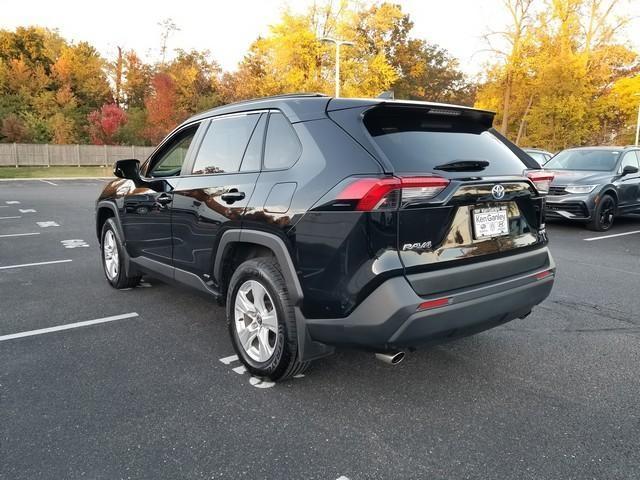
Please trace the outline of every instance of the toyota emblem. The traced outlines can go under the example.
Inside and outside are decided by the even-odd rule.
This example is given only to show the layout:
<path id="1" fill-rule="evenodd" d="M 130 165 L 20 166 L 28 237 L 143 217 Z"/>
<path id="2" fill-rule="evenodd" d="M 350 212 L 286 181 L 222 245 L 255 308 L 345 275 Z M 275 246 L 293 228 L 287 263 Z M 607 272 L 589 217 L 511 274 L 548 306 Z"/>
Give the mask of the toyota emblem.
<path id="1" fill-rule="evenodd" d="M 505 194 L 505 189 L 502 185 L 498 184 L 494 185 L 491 191 L 493 197 L 497 200 L 499 200 L 503 198 Z"/>

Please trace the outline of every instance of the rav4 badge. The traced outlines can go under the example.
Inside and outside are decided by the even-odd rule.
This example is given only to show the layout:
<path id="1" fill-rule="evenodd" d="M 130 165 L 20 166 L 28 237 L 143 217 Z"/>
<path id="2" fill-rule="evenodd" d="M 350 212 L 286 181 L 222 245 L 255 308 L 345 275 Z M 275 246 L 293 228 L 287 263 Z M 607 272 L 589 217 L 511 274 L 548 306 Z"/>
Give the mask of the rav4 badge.
<path id="1" fill-rule="evenodd" d="M 431 249 L 432 245 L 432 241 L 426 241 L 428 242 L 416 243 L 410 243 L 404 244 L 402 249 L 403 251 L 412 250 L 422 250 Z"/>

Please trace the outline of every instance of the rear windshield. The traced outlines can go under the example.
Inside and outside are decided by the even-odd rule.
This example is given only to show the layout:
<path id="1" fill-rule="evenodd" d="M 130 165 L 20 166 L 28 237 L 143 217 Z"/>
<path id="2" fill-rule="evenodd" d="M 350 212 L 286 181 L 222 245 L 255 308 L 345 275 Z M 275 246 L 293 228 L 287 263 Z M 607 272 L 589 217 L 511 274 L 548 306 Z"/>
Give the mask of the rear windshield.
<path id="1" fill-rule="evenodd" d="M 590 149 L 582 149 L 578 150 L 566 150 L 559 153 L 548 162 L 545 166 L 546 169 L 563 170 L 611 171 L 614 170 L 620 151 L 616 150 Z"/>
<path id="2" fill-rule="evenodd" d="M 490 119 L 467 118 L 465 114 L 460 115 L 429 113 L 425 110 L 409 109 L 380 109 L 371 110 L 364 118 L 365 125 L 374 140 L 391 162 L 397 172 L 410 173 L 420 173 L 436 171 L 434 167 L 453 162 L 476 161 L 486 161 L 490 164 L 481 171 L 482 176 L 505 175 L 520 175 L 526 167 L 522 161 L 499 139 L 490 132 Z"/>

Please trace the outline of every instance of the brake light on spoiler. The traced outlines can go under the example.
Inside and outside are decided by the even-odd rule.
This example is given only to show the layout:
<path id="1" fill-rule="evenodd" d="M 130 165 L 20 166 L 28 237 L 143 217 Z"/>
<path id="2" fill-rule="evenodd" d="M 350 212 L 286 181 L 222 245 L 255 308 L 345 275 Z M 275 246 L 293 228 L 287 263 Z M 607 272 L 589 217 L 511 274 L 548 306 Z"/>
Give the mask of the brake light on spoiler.
<path id="1" fill-rule="evenodd" d="M 357 179 L 338 194 L 337 199 L 344 200 L 356 201 L 355 210 L 365 211 L 395 209 L 400 205 L 408 202 L 431 199 L 440 193 L 449 184 L 449 180 L 435 176 L 423 176 L 419 177 L 413 177 L 361 178 Z"/>
<path id="2" fill-rule="evenodd" d="M 526 170 L 525 174 L 533 183 L 540 194 L 547 194 L 549 191 L 551 183 L 555 175 L 545 170 Z"/>

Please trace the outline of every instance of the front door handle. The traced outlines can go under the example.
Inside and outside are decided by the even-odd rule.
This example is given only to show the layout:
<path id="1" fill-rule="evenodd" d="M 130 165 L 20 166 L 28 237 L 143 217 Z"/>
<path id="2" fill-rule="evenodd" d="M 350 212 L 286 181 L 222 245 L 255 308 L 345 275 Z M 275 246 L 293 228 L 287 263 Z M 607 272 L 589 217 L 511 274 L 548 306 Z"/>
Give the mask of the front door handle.
<path id="1" fill-rule="evenodd" d="M 172 202 L 172 198 L 170 195 L 166 194 L 161 194 L 161 195 L 157 197 L 156 201 L 160 204 L 162 205 L 166 205 Z"/>
<path id="2" fill-rule="evenodd" d="M 226 203 L 231 204 L 237 201 L 243 200 L 245 198 L 245 194 L 246 193 L 237 191 L 237 189 L 233 189 L 228 192 L 221 195 L 221 199 L 226 202 Z"/>

